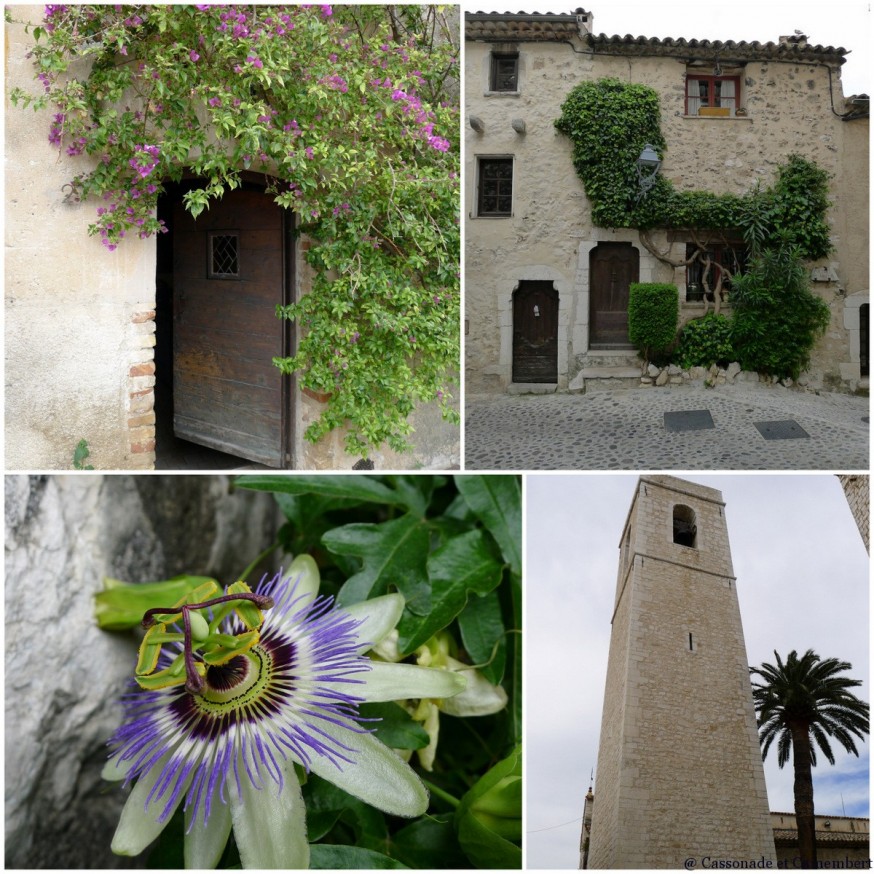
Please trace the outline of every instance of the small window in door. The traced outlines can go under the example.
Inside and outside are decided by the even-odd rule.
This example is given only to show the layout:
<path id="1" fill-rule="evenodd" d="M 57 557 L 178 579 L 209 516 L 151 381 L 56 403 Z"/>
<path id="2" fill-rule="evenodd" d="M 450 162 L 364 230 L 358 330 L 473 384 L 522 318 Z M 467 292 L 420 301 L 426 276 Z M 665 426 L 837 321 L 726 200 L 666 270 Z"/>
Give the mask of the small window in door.
<path id="1" fill-rule="evenodd" d="M 208 233 L 208 278 L 215 279 L 239 279 L 240 275 L 239 266 L 239 236 L 237 232 L 222 231 Z"/>

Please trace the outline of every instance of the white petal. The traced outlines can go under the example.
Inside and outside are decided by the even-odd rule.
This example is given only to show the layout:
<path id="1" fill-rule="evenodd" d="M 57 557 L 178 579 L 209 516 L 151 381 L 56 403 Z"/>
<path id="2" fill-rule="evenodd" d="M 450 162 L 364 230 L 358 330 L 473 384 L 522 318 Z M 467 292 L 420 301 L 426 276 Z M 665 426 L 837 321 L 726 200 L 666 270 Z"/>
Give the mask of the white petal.
<path id="1" fill-rule="evenodd" d="M 363 801 L 387 813 L 407 817 L 416 817 L 425 812 L 428 806 L 428 793 L 418 776 L 400 757 L 370 734 L 359 734 L 335 725 L 329 725 L 326 730 L 337 740 L 353 750 L 349 755 L 356 764 L 342 763 L 342 770 L 323 757 L 314 757 L 310 767 L 313 772 Z"/>
<path id="2" fill-rule="evenodd" d="M 231 829 L 231 814 L 229 805 L 221 801 L 218 780 L 211 797 L 210 815 L 205 826 L 203 822 L 203 807 L 198 808 L 196 820 L 192 826 L 191 821 L 195 805 L 190 806 L 185 812 L 184 863 L 186 869 L 215 869 L 225 849 Z"/>
<path id="3" fill-rule="evenodd" d="M 320 573 L 316 561 L 308 554 L 300 554 L 292 562 L 285 574 L 286 578 L 290 578 L 293 584 L 296 579 L 297 585 L 295 591 L 295 598 L 303 598 L 296 606 L 300 609 L 309 604 L 315 599 L 318 593 L 320 582 Z"/>
<path id="4" fill-rule="evenodd" d="M 134 757 L 127 761 L 119 763 L 117 759 L 113 758 L 106 762 L 101 772 L 101 778 L 108 781 L 113 782 L 124 780 L 136 760 Z"/>
<path id="5" fill-rule="evenodd" d="M 161 832 L 169 821 L 184 796 L 190 777 L 179 794 L 179 798 L 162 823 L 157 821 L 165 806 L 166 799 L 153 799 L 146 809 L 146 801 L 154 786 L 162 775 L 163 768 L 170 758 L 170 754 L 166 754 L 145 776 L 139 778 L 124 806 L 111 846 L 112 851 L 118 855 L 133 856 L 143 851 Z"/>
<path id="6" fill-rule="evenodd" d="M 271 779 L 264 779 L 264 788 L 256 789 L 248 778 L 243 763 L 239 764 L 241 795 L 232 774 L 228 781 L 231 814 L 235 839 L 244 868 L 273 869 L 277 868 L 304 869 L 309 866 L 309 844 L 307 839 L 304 803 L 299 782 L 290 759 L 278 761 L 284 777 L 282 789 Z"/>
<path id="7" fill-rule="evenodd" d="M 357 620 L 364 620 L 355 632 L 360 645 L 360 652 L 364 652 L 377 644 L 392 631 L 400 619 L 405 605 L 404 597 L 398 593 L 394 593 L 340 608 Z"/>
<path id="8" fill-rule="evenodd" d="M 466 666 L 450 657 L 449 664 L 453 671 L 467 679 L 467 688 L 459 694 L 440 703 L 440 708 L 445 714 L 462 717 L 488 715 L 499 711 L 505 707 L 508 699 L 505 690 L 500 686 L 491 684 L 479 671 Z"/>
<path id="9" fill-rule="evenodd" d="M 348 682 L 332 684 L 332 688 L 350 695 L 357 696 L 368 702 L 381 702 L 414 698 L 444 698 L 458 694 L 465 688 L 465 680 L 461 675 L 445 670 L 419 667 L 414 665 L 372 662 L 370 671 L 355 676 L 361 683 Z"/>

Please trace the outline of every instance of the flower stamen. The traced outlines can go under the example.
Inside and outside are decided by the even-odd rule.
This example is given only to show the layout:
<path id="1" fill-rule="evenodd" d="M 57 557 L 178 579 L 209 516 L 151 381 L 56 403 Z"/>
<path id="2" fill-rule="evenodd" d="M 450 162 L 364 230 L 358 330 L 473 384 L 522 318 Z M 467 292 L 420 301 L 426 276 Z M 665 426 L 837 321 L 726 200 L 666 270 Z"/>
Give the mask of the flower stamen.
<path id="1" fill-rule="evenodd" d="M 205 678 L 209 669 L 229 663 L 258 644 L 260 627 L 263 621 L 262 611 L 274 607 L 274 599 L 268 595 L 253 593 L 244 582 L 238 581 L 227 588 L 226 593 L 215 597 L 204 597 L 220 591 L 216 583 L 210 582 L 190 592 L 171 608 L 150 608 L 143 616 L 142 626 L 147 629 L 140 651 L 136 680 L 144 688 L 151 690 L 184 683 L 186 691 L 202 696 L 207 683 Z M 159 662 L 162 643 L 179 643 L 181 639 L 183 650 L 164 670 L 153 673 Z M 222 621 L 231 611 L 236 613 L 246 630 L 236 636 L 221 632 Z M 167 625 L 179 624 L 181 619 L 182 634 L 167 631 Z M 210 611 L 209 621 L 201 611 Z"/>

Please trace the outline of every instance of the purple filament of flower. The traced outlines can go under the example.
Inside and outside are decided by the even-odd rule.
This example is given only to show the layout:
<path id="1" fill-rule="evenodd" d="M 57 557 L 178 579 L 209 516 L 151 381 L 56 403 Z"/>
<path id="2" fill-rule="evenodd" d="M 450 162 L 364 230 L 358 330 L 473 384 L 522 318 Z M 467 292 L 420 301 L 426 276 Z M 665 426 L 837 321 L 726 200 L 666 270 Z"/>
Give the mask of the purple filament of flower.
<path id="1" fill-rule="evenodd" d="M 129 766 L 127 781 L 158 771 L 146 804 L 160 805 L 159 821 L 166 821 L 185 792 L 185 810 L 192 808 L 191 825 L 201 816 L 205 823 L 217 798 L 227 804 L 229 779 L 239 787 L 244 779 L 260 790 L 270 781 L 283 786 L 283 762 L 290 758 L 309 770 L 314 759 L 327 760 L 339 769 L 355 761 L 355 750 L 335 736 L 334 726 L 355 733 L 368 732 L 359 723 L 357 708 L 362 700 L 336 684 L 362 683 L 354 676 L 370 670 L 369 661 L 358 654 L 363 645 L 355 633 L 361 622 L 334 608 L 332 598 L 309 599 L 297 592 L 297 582 L 277 574 L 271 581 L 262 580 L 255 592 L 274 599 L 274 607 L 266 612 L 258 643 L 249 653 L 237 655 L 224 664 L 207 666 L 204 694 L 193 694 L 179 686 L 124 695 L 125 721 L 110 742 L 116 762 Z M 159 657 L 158 669 L 167 668 L 182 647 L 167 644 Z M 236 615 L 224 620 L 223 633 L 238 634 L 246 631 Z"/>

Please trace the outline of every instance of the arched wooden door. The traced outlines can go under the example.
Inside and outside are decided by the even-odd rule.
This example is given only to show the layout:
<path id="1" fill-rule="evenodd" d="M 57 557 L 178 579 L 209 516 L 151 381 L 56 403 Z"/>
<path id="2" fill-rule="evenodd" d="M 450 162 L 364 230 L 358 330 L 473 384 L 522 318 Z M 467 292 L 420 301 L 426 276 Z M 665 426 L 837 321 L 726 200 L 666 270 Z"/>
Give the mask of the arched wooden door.
<path id="1" fill-rule="evenodd" d="M 276 317 L 276 305 L 286 303 L 290 295 L 290 247 L 286 243 L 291 214 L 281 209 L 263 190 L 229 190 L 195 220 L 178 201 L 174 210 L 173 245 L 173 366 L 174 430 L 177 437 L 277 468 L 289 466 L 291 447 L 291 406 L 288 377 L 283 377 L 271 359 L 289 354 L 289 324 Z"/>
<path id="2" fill-rule="evenodd" d="M 551 281 L 530 281 L 521 281 L 513 297 L 513 357 L 512 380 L 516 383 L 556 383 L 558 371 L 558 320 L 559 296 Z"/>
<path id="3" fill-rule="evenodd" d="M 628 329 L 629 284 L 639 281 L 639 252 L 629 243 L 600 243 L 590 252 L 590 348 L 629 347 Z"/>

